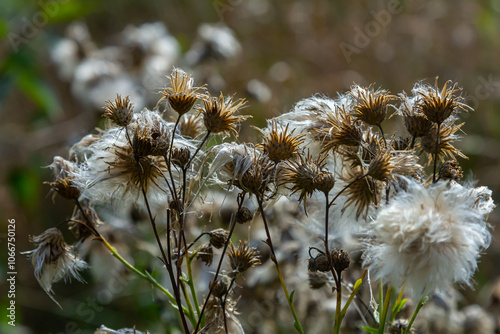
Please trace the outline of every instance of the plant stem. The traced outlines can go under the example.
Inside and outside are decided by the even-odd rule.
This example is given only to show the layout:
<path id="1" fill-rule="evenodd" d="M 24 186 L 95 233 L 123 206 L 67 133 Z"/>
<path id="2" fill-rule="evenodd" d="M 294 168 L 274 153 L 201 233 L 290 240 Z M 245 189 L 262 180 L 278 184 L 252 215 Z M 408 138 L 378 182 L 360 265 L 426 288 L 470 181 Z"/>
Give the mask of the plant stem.
<path id="1" fill-rule="evenodd" d="M 436 176 L 437 162 L 439 150 L 440 140 L 440 124 L 442 123 L 438 123 L 437 125 L 437 129 L 436 146 L 434 160 L 434 164 L 433 179 L 433 183 L 437 183 Z"/>
<path id="2" fill-rule="evenodd" d="M 188 285 L 189 285 L 195 308 L 198 319 L 200 316 L 200 311 L 199 304 L 196 293 L 194 285 L 194 282 L 192 272 L 191 264 L 193 257 L 190 257 L 189 254 L 186 254 L 187 267 L 188 273 Z"/>
<path id="3" fill-rule="evenodd" d="M 384 334 L 385 326 L 387 315 L 388 312 L 391 299 L 392 291 L 393 290 L 391 286 L 388 286 L 387 289 L 385 297 L 384 303 L 380 320 L 379 325 L 379 329 L 378 333 L 380 334 Z"/>
<path id="4" fill-rule="evenodd" d="M 428 300 L 428 296 L 424 296 L 419 302 L 416 308 L 408 325 L 404 333 L 404 334 L 408 334 L 409 333 L 414 321 L 415 321 L 416 317 L 423 306 Z"/>
<path id="5" fill-rule="evenodd" d="M 257 196 L 257 200 L 260 212 L 263 220 L 266 233 L 267 237 L 267 241 L 266 242 L 270 248 L 271 252 L 271 259 L 275 264 L 279 279 L 284 292 L 291 312 L 295 321 L 294 326 L 298 331 L 299 333 L 303 334 L 304 332 L 301 324 L 298 319 L 291 299 L 279 266 L 276 256 L 270 233 L 267 221 L 263 207 L 263 195 L 261 196 Z"/>

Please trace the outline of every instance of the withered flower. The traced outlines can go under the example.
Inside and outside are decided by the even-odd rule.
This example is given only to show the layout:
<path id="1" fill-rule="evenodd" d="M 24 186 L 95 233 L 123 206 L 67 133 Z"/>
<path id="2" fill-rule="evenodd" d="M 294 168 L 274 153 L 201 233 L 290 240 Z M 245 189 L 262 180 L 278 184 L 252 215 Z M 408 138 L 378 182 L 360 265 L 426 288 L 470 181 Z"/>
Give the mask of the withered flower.
<path id="1" fill-rule="evenodd" d="M 128 95 L 123 98 L 118 94 L 114 102 L 107 100 L 104 108 L 104 112 L 103 116 L 110 120 L 118 126 L 125 127 L 130 124 L 133 118 L 133 106 Z"/>
<path id="2" fill-rule="evenodd" d="M 354 116 L 345 111 L 345 107 L 337 107 L 336 112 L 327 114 L 327 119 L 326 119 L 328 126 L 320 129 L 318 131 L 319 136 L 323 139 L 322 153 L 328 152 L 331 150 L 335 151 L 340 146 L 359 146 L 363 138 L 363 134 L 360 126 Z"/>
<path id="3" fill-rule="evenodd" d="M 204 334 L 223 334 L 228 333 L 235 334 L 244 334 L 244 330 L 236 315 L 239 313 L 236 310 L 236 302 L 228 297 L 224 302 L 224 309 L 219 297 L 211 297 L 208 301 L 206 307 L 206 322 L 207 324 L 202 331 Z M 227 322 L 227 333 L 226 330 L 225 318 Z"/>
<path id="4" fill-rule="evenodd" d="M 245 242 L 240 241 L 239 245 L 236 249 L 233 243 L 229 243 L 229 249 L 227 253 L 232 271 L 229 276 L 236 276 L 243 273 L 247 270 L 257 265 L 261 264 L 259 256 L 259 253 L 255 247 L 249 247 L 248 242 L 244 241 Z"/>
<path id="5" fill-rule="evenodd" d="M 389 333 L 392 334 L 398 334 L 405 333 L 407 328 L 410 322 L 406 319 L 397 319 L 393 321 L 392 322 L 389 327 Z M 414 328 L 410 328 L 409 334 L 413 334 L 415 333 Z"/>
<path id="6" fill-rule="evenodd" d="M 174 69 L 169 76 L 171 87 L 167 87 L 160 92 L 162 95 L 161 99 L 157 102 L 157 107 L 163 100 L 167 100 L 169 106 L 180 115 L 182 115 L 190 111 L 197 99 L 202 98 L 203 94 L 199 92 L 204 88 L 200 87 L 194 87 L 194 79 L 189 75 L 180 69 Z"/>
<path id="7" fill-rule="evenodd" d="M 392 171 L 394 167 L 391 160 L 391 153 L 388 149 L 380 152 L 371 160 L 369 165 L 367 174 L 373 178 L 380 181 L 387 182 L 393 178 Z"/>
<path id="8" fill-rule="evenodd" d="M 356 208 L 356 220 L 363 214 L 366 215 L 371 204 L 375 201 L 378 191 L 376 182 L 369 176 L 363 177 L 362 169 L 355 169 L 349 169 L 346 174 L 341 177 L 345 183 L 350 185 L 344 192 L 347 199 L 344 207 L 341 211 L 345 211 L 350 205 L 354 205 Z"/>
<path id="9" fill-rule="evenodd" d="M 248 208 L 244 207 L 241 208 L 241 209 L 237 211 L 236 216 L 236 222 L 240 224 L 244 224 L 248 222 L 253 218 L 253 214 L 252 213 Z"/>
<path id="10" fill-rule="evenodd" d="M 267 154 L 270 160 L 276 163 L 290 159 L 294 157 L 303 141 L 304 134 L 300 134 L 293 136 L 294 130 L 288 131 L 289 124 L 284 127 L 280 124 L 278 128 L 278 124 L 275 120 L 270 123 L 269 129 L 267 131 L 257 128 L 264 136 L 263 143 L 258 146 L 260 148 Z"/>
<path id="11" fill-rule="evenodd" d="M 172 152 L 172 163 L 173 163 L 181 168 L 185 168 L 190 159 L 191 154 L 189 149 L 187 148 L 174 148 Z"/>
<path id="12" fill-rule="evenodd" d="M 189 139 L 194 139 L 198 137 L 202 132 L 202 127 L 203 125 L 201 117 L 197 114 L 198 115 L 190 115 L 184 114 L 179 123 L 179 131 L 182 136 Z"/>
<path id="13" fill-rule="evenodd" d="M 460 138 L 455 133 L 462 127 L 464 123 L 457 125 L 454 124 L 455 120 L 451 120 L 440 125 L 438 151 L 438 160 L 443 161 L 447 158 L 454 159 L 455 155 L 457 155 L 463 158 L 468 158 L 451 144 Z M 434 125 L 429 133 L 421 139 L 421 146 L 423 151 L 427 153 L 429 166 L 434 161 L 436 150 L 437 125 Z"/>
<path id="14" fill-rule="evenodd" d="M 340 273 L 349 267 L 351 259 L 350 258 L 349 254 L 342 249 L 335 249 L 331 251 L 331 259 L 334 269 L 338 272 L 336 273 Z"/>
<path id="15" fill-rule="evenodd" d="M 216 281 L 211 283 L 212 291 L 212 295 L 219 298 L 224 297 L 228 291 L 228 286 L 223 280 L 219 279 Z"/>
<path id="16" fill-rule="evenodd" d="M 87 264 L 74 253 L 73 247 L 66 244 L 62 234 L 58 228 L 50 228 L 39 235 L 31 237 L 31 242 L 35 243 L 36 249 L 30 251 L 22 252 L 22 254 L 27 254 L 33 265 L 35 277 L 42 288 L 55 303 L 60 306 L 58 302 L 54 299 L 52 288 L 52 284 L 64 279 L 65 281 L 74 278 L 83 282 L 79 272 L 87 267 Z"/>
<path id="17" fill-rule="evenodd" d="M 461 167 L 457 160 L 448 160 L 442 164 L 439 170 L 439 177 L 444 180 L 450 180 L 459 181 L 461 180 L 463 176 L 463 172 Z"/>
<path id="18" fill-rule="evenodd" d="M 74 183 L 74 177 L 71 173 L 75 171 L 75 163 L 68 161 L 59 156 L 55 156 L 53 163 L 48 167 L 50 167 L 56 179 L 52 182 L 44 182 L 50 185 L 52 191 L 59 194 L 63 198 L 71 200 L 78 200 L 81 194 L 79 189 Z"/>
<path id="19" fill-rule="evenodd" d="M 215 134 L 220 133 L 237 135 L 236 125 L 250 117 L 251 116 L 235 116 L 236 111 L 246 103 L 244 99 L 240 99 L 234 102 L 232 96 L 226 99 L 224 97 L 222 92 L 219 97 L 213 97 L 208 94 L 206 98 L 203 101 L 204 107 L 198 109 L 203 116 L 203 121 L 206 128 L 209 132 Z"/>
<path id="20" fill-rule="evenodd" d="M 355 84 L 351 89 L 350 95 L 355 99 L 356 103 L 353 108 L 354 116 L 358 119 L 369 125 L 378 126 L 385 120 L 389 103 L 396 97 L 391 95 L 385 90 L 379 90 L 375 91 L 372 87 L 363 88 Z"/>
<path id="21" fill-rule="evenodd" d="M 227 241 L 229 236 L 229 232 L 223 228 L 219 228 L 212 231 L 208 233 L 210 238 L 210 244 L 216 248 L 219 249 L 223 247 Z"/>
<path id="22" fill-rule="evenodd" d="M 463 103 L 464 99 L 463 97 L 456 94 L 462 90 L 455 84 L 450 81 L 446 82 L 441 91 L 438 89 L 437 82 L 438 78 L 436 78 L 435 86 L 419 86 L 413 89 L 422 97 L 418 101 L 416 106 L 420 112 L 424 114 L 429 120 L 437 124 L 441 124 L 452 115 L 456 113 L 460 110 L 466 111 L 469 107 Z"/>
<path id="23" fill-rule="evenodd" d="M 97 214 L 95 210 L 91 206 L 87 205 L 83 207 L 84 215 L 81 210 L 77 210 L 73 217 L 69 220 L 68 224 L 68 228 L 78 239 L 82 241 L 91 236 L 95 234 L 96 226 L 103 224 L 102 223 Z"/>
<path id="24" fill-rule="evenodd" d="M 212 264 L 213 258 L 213 248 L 211 244 L 205 244 L 200 246 L 197 250 L 196 259 L 198 259 L 205 263 L 206 266 L 210 266 Z"/>

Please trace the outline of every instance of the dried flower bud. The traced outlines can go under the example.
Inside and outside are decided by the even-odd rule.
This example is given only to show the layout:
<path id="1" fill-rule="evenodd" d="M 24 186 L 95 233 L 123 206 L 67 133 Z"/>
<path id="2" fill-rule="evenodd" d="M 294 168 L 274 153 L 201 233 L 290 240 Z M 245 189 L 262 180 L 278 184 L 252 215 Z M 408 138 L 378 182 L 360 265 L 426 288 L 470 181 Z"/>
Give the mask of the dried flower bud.
<path id="1" fill-rule="evenodd" d="M 189 161 L 191 154 L 188 148 L 181 148 L 179 149 L 175 148 L 172 153 L 172 162 L 181 168 L 187 167 L 186 166 Z"/>
<path id="2" fill-rule="evenodd" d="M 213 250 L 212 245 L 208 244 L 204 244 L 199 247 L 197 251 L 196 258 L 200 260 L 205 263 L 206 266 L 210 266 L 212 264 L 213 258 Z"/>
<path id="3" fill-rule="evenodd" d="M 311 257 L 311 258 L 308 259 L 308 271 L 313 272 L 317 272 L 318 270 L 316 264 L 316 259 Z"/>
<path id="4" fill-rule="evenodd" d="M 408 113 L 410 112 L 404 114 L 404 124 L 408 132 L 414 137 L 422 137 L 428 134 L 433 124 L 424 114 L 420 113 Z"/>
<path id="5" fill-rule="evenodd" d="M 293 136 L 294 130 L 288 132 L 288 125 L 284 127 L 280 125 L 278 128 L 278 124 L 274 119 L 269 126 L 269 130 L 265 131 L 258 129 L 264 136 L 263 142 L 260 146 L 268 156 L 270 160 L 276 163 L 293 158 L 297 152 L 299 147 L 303 142 L 305 134 L 300 134 Z"/>
<path id="6" fill-rule="evenodd" d="M 252 220 L 253 216 L 252 212 L 247 208 L 246 207 L 242 207 L 236 214 L 236 222 L 240 224 L 244 224 Z"/>
<path id="7" fill-rule="evenodd" d="M 404 319 L 396 319 L 390 324 L 389 329 L 389 333 L 392 334 L 400 334 L 405 333 L 406 330 L 409 324 L 408 320 Z M 414 334 L 414 330 L 412 327 L 409 332 L 410 334 Z"/>
<path id="8" fill-rule="evenodd" d="M 391 171 L 395 168 L 391 162 L 391 155 L 389 150 L 384 152 L 379 152 L 370 162 L 367 174 L 371 176 L 374 179 L 381 181 L 388 181 L 393 178 Z"/>
<path id="9" fill-rule="evenodd" d="M 126 127 L 132 121 L 133 117 L 133 104 L 130 103 L 130 99 L 128 95 L 123 99 L 118 93 L 114 102 L 106 101 L 106 105 L 103 109 L 105 110 L 103 116 L 107 118 L 113 122 L 117 125 L 122 127 Z"/>
<path id="10" fill-rule="evenodd" d="M 315 257 L 315 265 L 318 271 L 325 272 L 331 271 L 330 270 L 330 265 L 327 256 L 324 254 L 320 254 Z"/>
<path id="11" fill-rule="evenodd" d="M 211 286 L 212 288 L 212 295 L 219 298 L 225 296 L 228 290 L 228 285 L 224 282 L 221 280 L 217 280 L 216 282 L 212 282 Z"/>
<path id="12" fill-rule="evenodd" d="M 321 272 L 310 272 L 308 278 L 310 287 L 313 289 L 318 289 L 324 286 L 327 282 L 328 278 L 326 274 Z"/>
<path id="13" fill-rule="evenodd" d="M 214 134 L 219 133 L 233 134 L 236 136 L 238 133 L 236 129 L 236 125 L 250 117 L 251 116 L 235 116 L 236 111 L 245 104 L 244 98 L 233 102 L 233 96 L 225 99 L 222 93 L 221 93 L 219 98 L 209 96 L 204 99 L 204 107 L 198 110 L 203 114 L 203 121 L 207 130 Z"/>
<path id="14" fill-rule="evenodd" d="M 467 106 L 463 102 L 463 97 L 456 94 L 462 90 L 455 84 L 452 84 L 452 88 L 447 86 L 453 82 L 449 81 L 446 82 L 441 91 L 437 88 L 437 77 L 435 87 L 428 86 L 423 88 L 419 93 L 422 96 L 418 103 L 418 109 L 431 121 L 437 124 L 441 124 L 453 114 L 460 110 L 466 110 Z"/>
<path id="15" fill-rule="evenodd" d="M 230 263 L 230 265 L 233 271 L 231 274 L 233 276 L 240 274 L 253 267 L 260 264 L 259 253 L 255 247 L 249 247 L 247 241 L 243 242 L 240 241 L 238 248 L 235 248 L 232 242 L 229 247 L 229 251 L 227 253 Z"/>
<path id="16" fill-rule="evenodd" d="M 439 170 L 439 176 L 441 179 L 448 180 L 460 181 L 463 177 L 463 173 L 462 169 L 457 160 L 448 160 L 442 164 Z"/>
<path id="17" fill-rule="evenodd" d="M 169 106 L 180 115 L 187 113 L 193 106 L 197 99 L 203 97 L 198 91 L 202 88 L 194 87 L 194 79 L 189 75 L 180 69 L 174 69 L 170 75 L 170 83 L 171 87 L 168 87 L 161 91 L 162 97 L 158 102 L 157 107 L 162 100 L 167 100 Z"/>
<path id="18" fill-rule="evenodd" d="M 335 179 L 332 173 L 324 171 L 314 178 L 313 181 L 315 188 L 320 191 L 326 194 L 328 194 L 335 184 Z"/>
<path id="19" fill-rule="evenodd" d="M 333 266 L 335 270 L 339 273 L 343 271 L 349 267 L 350 263 L 350 257 L 348 253 L 341 249 L 336 249 L 332 251 L 331 252 L 331 257 Z"/>
<path id="20" fill-rule="evenodd" d="M 216 248 L 219 249 L 223 247 L 227 241 L 229 236 L 229 232 L 222 228 L 220 228 L 209 232 L 210 240 L 210 244 Z"/>
<path id="21" fill-rule="evenodd" d="M 62 158 L 63 157 L 55 156 L 53 163 L 48 167 L 50 167 L 55 177 L 55 181 L 45 183 L 50 185 L 52 191 L 54 191 L 62 197 L 66 199 L 73 200 L 78 200 L 81 194 L 79 189 L 74 185 L 73 181 L 73 177 L 70 173 L 74 171 L 75 167 L 75 164 Z"/>

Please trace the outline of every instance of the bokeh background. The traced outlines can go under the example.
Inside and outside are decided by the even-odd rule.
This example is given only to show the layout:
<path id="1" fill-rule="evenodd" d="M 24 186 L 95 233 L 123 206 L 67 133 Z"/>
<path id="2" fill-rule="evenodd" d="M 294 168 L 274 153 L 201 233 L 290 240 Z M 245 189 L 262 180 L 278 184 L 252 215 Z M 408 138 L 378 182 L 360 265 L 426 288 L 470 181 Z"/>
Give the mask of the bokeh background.
<path id="1" fill-rule="evenodd" d="M 18 252 L 31 249 L 27 235 L 36 234 L 65 220 L 71 213 L 72 207 L 59 198 L 54 203 L 44 182 L 50 180 L 50 170 L 42 167 L 49 165 L 55 155 L 66 156 L 72 144 L 101 124 L 99 105 L 114 96 L 113 90 L 127 90 L 136 104 L 154 107 L 147 99 L 166 83 L 164 77 L 174 65 L 189 69 L 200 84 L 208 83 L 217 90 L 249 100 L 246 113 L 254 116 L 241 130 L 243 139 L 255 137 L 256 133 L 248 124 L 264 126 L 265 119 L 287 111 L 300 99 L 319 93 L 332 97 L 347 90 L 354 82 L 364 86 L 373 83 L 394 93 L 409 92 L 415 83 L 424 80 L 432 84 L 438 75 L 440 86 L 448 79 L 458 82 L 474 111 L 462 115 L 464 136 L 457 145 L 470 159 L 460 161 L 467 175 L 493 190 L 495 202 L 500 203 L 500 2 L 495 0 L 422 1 L 418 0 L 346 1 L 195 0 L 175 1 L 90 0 L 32 1 L 2 0 L 0 4 L 0 177 L 1 310 L 0 333 L 89 333 L 102 324 L 117 328 L 133 326 L 154 329 L 153 322 L 173 320 L 160 317 L 160 305 L 153 300 L 142 282 L 128 287 L 106 305 L 86 303 L 84 313 L 74 311 L 95 292 L 91 286 L 74 283 L 70 285 L 57 284 L 56 292 L 65 308 L 61 311 L 36 284 L 30 264 L 22 255 L 17 255 L 16 328 L 6 327 L 3 314 L 7 303 L 5 277 L 6 252 L 5 239 L 7 219 L 16 219 L 16 247 Z M 500 278 L 500 249 L 498 227 L 491 246 L 482 260 L 476 278 L 475 291 L 464 288 L 463 293 L 474 302 Z M 92 66 L 78 78 L 73 72 L 72 62 L 92 57 L 109 61 L 102 71 Z M 210 44 L 210 31 L 199 27 L 207 23 L 217 28 L 228 27 L 237 42 L 226 36 L 218 37 L 225 45 Z M 147 80 L 142 63 L 147 52 L 156 53 L 163 61 Z M 152 51 L 140 43 L 153 45 L 157 36 L 170 39 L 172 50 Z M 132 26 L 161 22 L 167 30 L 137 33 Z M 72 48 L 55 51 L 62 38 L 77 40 L 76 58 Z M 498 226 L 499 214 L 497 209 L 489 218 L 493 227 Z M 131 82 L 121 82 L 124 73 Z M 69 66 L 68 73 L 64 74 L 62 66 Z M 114 61 L 121 66 L 116 68 L 109 64 Z M 108 48 L 126 45 L 121 49 Z"/>

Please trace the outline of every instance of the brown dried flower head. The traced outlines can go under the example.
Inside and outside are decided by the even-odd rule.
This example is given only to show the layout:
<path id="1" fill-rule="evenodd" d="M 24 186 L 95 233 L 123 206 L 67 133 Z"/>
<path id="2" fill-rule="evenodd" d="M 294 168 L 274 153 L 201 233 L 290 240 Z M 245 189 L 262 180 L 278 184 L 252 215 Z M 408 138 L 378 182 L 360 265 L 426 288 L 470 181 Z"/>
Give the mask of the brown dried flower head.
<path id="1" fill-rule="evenodd" d="M 206 266 L 210 266 L 212 264 L 213 258 L 213 248 L 211 244 L 202 244 L 197 250 L 196 259 L 200 260 L 205 263 Z"/>
<path id="2" fill-rule="evenodd" d="M 362 169 L 349 169 L 346 174 L 341 177 L 346 184 L 351 184 L 345 191 L 345 195 L 347 198 L 345 205 L 342 211 L 345 211 L 349 206 L 354 205 L 356 208 L 356 220 L 363 214 L 366 215 L 371 204 L 374 202 L 376 194 L 378 191 L 376 182 L 369 176 L 363 176 Z"/>
<path id="3" fill-rule="evenodd" d="M 261 263 L 259 257 L 259 253 L 255 247 L 249 247 L 248 242 L 244 241 L 245 242 L 240 241 L 239 245 L 236 249 L 233 243 L 230 243 L 229 247 L 229 251 L 227 253 L 229 259 L 230 265 L 233 271 L 229 276 L 236 276 L 243 273 L 247 270 Z"/>
<path id="4" fill-rule="evenodd" d="M 203 125 L 201 117 L 197 114 L 198 115 L 190 115 L 184 114 L 179 123 L 179 131 L 182 136 L 189 139 L 194 139 L 198 137 L 203 131 L 202 127 Z"/>
<path id="5" fill-rule="evenodd" d="M 219 228 L 209 232 L 210 240 L 210 244 L 216 248 L 219 249 L 223 247 L 227 241 L 229 236 L 229 232 L 223 228 Z"/>
<path id="6" fill-rule="evenodd" d="M 71 200 L 77 200 L 80 196 L 80 191 L 77 187 L 73 182 L 74 177 L 70 174 L 74 171 L 75 167 L 74 163 L 73 163 L 62 158 L 63 157 L 55 156 L 53 163 L 48 167 L 50 167 L 56 179 L 52 182 L 44 182 L 50 185 L 52 191 L 59 194 L 63 198 Z"/>
<path id="7" fill-rule="evenodd" d="M 104 112 L 103 116 L 110 120 L 118 126 L 125 127 L 130 124 L 133 118 L 133 106 L 128 95 L 123 98 L 118 94 L 114 102 L 107 100 L 104 108 Z"/>
<path id="8" fill-rule="evenodd" d="M 172 152 L 172 163 L 173 163 L 181 168 L 187 167 L 186 166 L 190 159 L 191 154 L 189 149 L 185 148 L 174 148 Z"/>
<path id="9" fill-rule="evenodd" d="M 348 146 L 359 146 L 362 141 L 363 133 L 355 117 L 347 112 L 344 107 L 337 107 L 336 113 L 328 113 L 326 120 L 329 126 L 318 130 L 320 136 L 323 140 L 322 153 L 328 152 L 331 150 L 336 151 L 341 145 Z"/>
<path id="10" fill-rule="evenodd" d="M 406 319 L 396 319 L 390 324 L 389 329 L 389 333 L 392 334 L 398 334 L 405 333 L 407 328 L 410 322 Z M 414 328 L 410 328 L 409 334 L 413 334 L 415 333 Z"/>
<path id="11" fill-rule="evenodd" d="M 369 125 L 378 126 L 385 120 L 389 103 L 396 97 L 389 94 L 389 92 L 385 90 L 380 90 L 374 91 L 372 86 L 365 88 L 356 85 L 351 88 L 350 94 L 356 101 L 353 110 L 354 116 L 358 119 Z"/>
<path id="12" fill-rule="evenodd" d="M 75 214 L 68 222 L 68 228 L 78 239 L 82 241 L 93 235 L 97 236 L 96 230 L 96 226 L 101 225 L 102 223 L 98 216 L 96 212 L 91 206 L 86 206 L 82 208 L 85 214 L 85 216 L 79 209 Z"/>
<path id="13" fill-rule="evenodd" d="M 59 305 L 53 296 L 52 285 L 62 279 L 67 280 L 73 278 L 83 282 L 83 280 L 78 273 L 88 265 L 73 252 L 73 248 L 65 243 L 63 236 L 60 230 L 56 228 L 50 228 L 39 235 L 32 237 L 30 241 L 36 244 L 36 249 L 21 253 L 27 254 L 33 265 L 35 277 L 40 285 L 53 301 Z"/>
<path id="14" fill-rule="evenodd" d="M 248 169 L 243 173 L 239 179 L 233 181 L 233 183 L 242 190 L 246 191 L 259 197 L 269 190 L 269 186 L 271 182 L 273 170 L 274 170 L 272 162 L 268 160 L 267 156 L 260 153 L 257 153 Z"/>
<path id="15" fill-rule="evenodd" d="M 233 102 L 233 96 L 225 99 L 221 91 L 220 97 L 213 97 L 208 94 L 206 98 L 203 101 L 205 107 L 198 109 L 203 116 L 203 121 L 206 128 L 209 132 L 215 134 L 220 133 L 237 135 L 236 125 L 250 117 L 241 115 L 239 116 L 234 115 L 246 102 L 243 98 Z"/>
<path id="16" fill-rule="evenodd" d="M 237 211 L 236 216 L 236 222 L 240 224 L 244 224 L 252 220 L 253 216 L 252 212 L 247 208 L 246 207 L 242 207 L 241 209 Z"/>
<path id="17" fill-rule="evenodd" d="M 405 95 L 403 98 L 403 103 L 400 109 L 404 119 L 404 124 L 407 130 L 412 137 L 417 138 L 424 136 L 429 132 L 433 124 L 420 109 L 418 105 L 414 103 L 410 103 Z"/>
<path id="18" fill-rule="evenodd" d="M 271 122 L 269 131 L 265 131 L 257 128 L 264 136 L 263 143 L 258 146 L 260 148 L 267 154 L 270 160 L 276 163 L 290 159 L 294 157 L 303 141 L 305 134 L 300 134 L 293 136 L 294 130 L 288 132 L 288 123 L 284 129 L 281 123 L 278 127 L 278 124 L 275 120 Z"/>
<path id="19" fill-rule="evenodd" d="M 386 182 L 393 179 L 392 171 L 394 167 L 391 160 L 391 153 L 388 149 L 380 152 L 371 160 L 369 165 L 367 174 L 373 178 L 380 181 Z"/>
<path id="20" fill-rule="evenodd" d="M 411 139 L 407 137 L 406 138 L 402 137 L 395 137 L 391 142 L 391 146 L 393 150 L 398 151 L 404 151 L 409 149 L 411 144 Z"/>
<path id="21" fill-rule="evenodd" d="M 450 180 L 459 181 L 461 180 L 463 176 L 463 172 L 461 167 L 457 160 L 448 160 L 442 164 L 439 170 L 439 177 L 444 180 Z"/>
<path id="22" fill-rule="evenodd" d="M 455 133 L 462 127 L 464 123 L 457 125 L 454 124 L 455 120 L 451 120 L 440 125 L 439 133 L 438 156 L 438 160 L 443 161 L 447 158 L 453 159 L 457 155 L 463 158 L 468 158 L 451 144 L 459 138 Z M 429 165 L 433 163 L 435 155 L 436 149 L 437 125 L 434 125 L 430 132 L 425 136 L 421 138 L 421 148 L 427 153 Z"/>
<path id="23" fill-rule="evenodd" d="M 339 273 L 343 271 L 349 267 L 351 259 L 348 253 L 341 249 L 335 249 L 331 251 L 331 258 L 334 269 Z"/>
<path id="24" fill-rule="evenodd" d="M 225 296 L 228 291 L 228 286 L 223 280 L 219 279 L 216 281 L 211 283 L 212 293 L 213 296 L 220 298 Z"/>
<path id="25" fill-rule="evenodd" d="M 461 88 L 458 88 L 456 83 L 454 84 L 450 81 L 446 82 L 442 90 L 438 90 L 437 82 L 438 78 L 436 78 L 435 87 L 427 86 L 422 87 L 420 90 L 417 90 L 421 97 L 418 102 L 417 106 L 418 110 L 422 113 L 431 121 L 437 124 L 441 124 L 452 115 L 461 110 L 467 111 L 469 107 L 463 103 L 464 98 L 456 93 L 461 92 Z"/>
<path id="26" fill-rule="evenodd" d="M 167 100 L 169 106 L 180 115 L 182 115 L 190 111 L 197 99 L 202 98 L 203 94 L 199 92 L 204 88 L 200 87 L 194 87 L 194 79 L 189 75 L 180 69 L 174 69 L 169 76 L 171 86 L 164 89 L 159 93 L 163 95 L 158 102 L 157 107 L 163 100 Z"/>
<path id="27" fill-rule="evenodd" d="M 139 117 L 137 125 L 134 130 L 132 141 L 132 146 L 134 154 L 138 157 L 145 157 L 150 155 L 155 156 L 164 156 L 167 154 L 170 144 L 170 136 L 166 125 L 162 122 L 150 117 L 146 113 Z"/>

